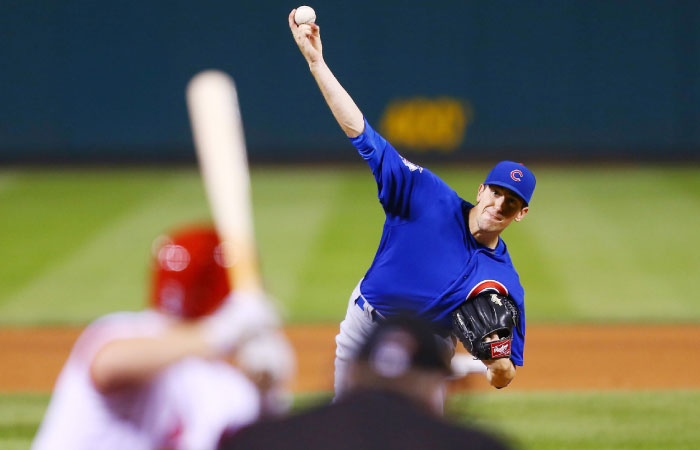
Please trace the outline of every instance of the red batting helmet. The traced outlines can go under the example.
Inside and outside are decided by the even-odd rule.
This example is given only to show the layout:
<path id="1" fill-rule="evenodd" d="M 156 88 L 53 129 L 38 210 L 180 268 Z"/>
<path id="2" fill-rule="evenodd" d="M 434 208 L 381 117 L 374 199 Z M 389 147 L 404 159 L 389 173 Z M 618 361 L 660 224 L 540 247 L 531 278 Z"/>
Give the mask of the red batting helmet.
<path id="1" fill-rule="evenodd" d="M 162 312 L 187 319 L 197 318 L 211 313 L 217 309 L 231 290 L 227 275 L 220 241 L 215 229 L 209 226 L 200 226 L 177 230 L 156 240 L 154 247 L 153 278 L 151 298 L 151 306 Z"/>

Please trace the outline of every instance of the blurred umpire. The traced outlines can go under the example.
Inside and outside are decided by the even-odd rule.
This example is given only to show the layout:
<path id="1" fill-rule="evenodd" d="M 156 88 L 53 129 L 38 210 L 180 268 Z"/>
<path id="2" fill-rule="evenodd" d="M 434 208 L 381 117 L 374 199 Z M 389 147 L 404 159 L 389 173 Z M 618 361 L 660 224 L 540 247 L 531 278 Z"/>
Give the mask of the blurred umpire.
<path id="1" fill-rule="evenodd" d="M 442 417 L 442 395 L 446 376 L 450 375 L 449 352 L 436 336 L 432 327 L 422 320 L 401 315 L 380 322 L 360 349 L 350 368 L 349 389 L 333 403 L 315 408 L 286 418 L 262 421 L 232 433 L 224 434 L 219 449 L 332 449 L 336 450 L 445 449 L 506 449 L 510 447 L 501 439 L 474 428 L 451 424 Z"/>
<path id="2" fill-rule="evenodd" d="M 218 236 L 212 227 L 202 226 L 177 230 L 159 239 L 154 247 L 154 264 L 151 309 L 139 312 L 117 312 L 101 317 L 88 326 L 78 339 L 58 378 L 48 409 L 32 446 L 34 450 L 53 449 L 210 449 L 215 447 L 223 430 L 242 426 L 258 419 L 267 403 L 258 388 L 244 372 L 252 367 L 257 372 L 251 375 L 280 381 L 290 373 L 293 363 L 291 348 L 279 331 L 277 315 L 263 299 L 252 299 L 231 291 Z M 251 346 L 256 356 L 255 364 L 237 369 L 223 359 L 238 353 L 248 353 Z"/>

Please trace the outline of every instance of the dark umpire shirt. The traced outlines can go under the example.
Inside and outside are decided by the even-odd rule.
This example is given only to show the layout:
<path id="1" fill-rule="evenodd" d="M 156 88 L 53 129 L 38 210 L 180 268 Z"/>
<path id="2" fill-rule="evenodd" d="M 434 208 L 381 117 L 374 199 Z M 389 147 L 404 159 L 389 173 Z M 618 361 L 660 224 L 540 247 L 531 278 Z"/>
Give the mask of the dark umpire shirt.
<path id="1" fill-rule="evenodd" d="M 377 391 L 353 392 L 339 402 L 311 409 L 285 418 L 260 422 L 223 436 L 219 449 L 335 449 L 339 450 L 444 449 L 466 450 L 471 449 L 484 449 L 505 450 L 511 448 L 503 441 L 482 431 L 469 427 L 455 425 L 431 414 L 409 399 L 397 394 Z"/>

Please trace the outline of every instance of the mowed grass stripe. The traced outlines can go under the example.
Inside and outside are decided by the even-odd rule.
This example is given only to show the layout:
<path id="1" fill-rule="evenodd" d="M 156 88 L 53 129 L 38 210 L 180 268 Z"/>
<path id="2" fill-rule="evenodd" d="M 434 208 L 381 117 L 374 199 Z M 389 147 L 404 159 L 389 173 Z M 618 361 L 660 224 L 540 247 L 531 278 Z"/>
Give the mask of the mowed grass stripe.
<path id="1" fill-rule="evenodd" d="M 643 321 L 700 320 L 700 303 L 697 292 L 681 288 L 694 281 L 700 266 L 700 244 L 694 235 L 700 209 L 700 172 L 693 168 L 578 169 L 535 167 L 539 182 L 530 213 L 523 222 L 508 229 L 504 235 L 527 293 L 528 319 L 534 321 Z M 4 220 L 0 224 L 3 257 L 0 261 L 0 321 L 75 322 L 110 306 L 141 305 L 146 293 L 146 248 L 155 234 L 188 220 L 208 218 L 209 213 L 198 173 L 195 167 L 180 170 L 16 171 L 12 182 L 0 191 Z M 363 164 L 354 167 L 330 169 L 298 167 L 260 168 L 252 172 L 255 216 L 264 272 L 269 289 L 288 309 L 288 319 L 295 321 L 335 321 L 343 316 L 348 293 L 369 266 L 379 241 L 383 219 L 372 174 Z M 463 168 L 456 166 L 435 170 L 465 198 L 472 201 L 488 167 Z M 46 298 L 60 296 L 56 307 L 45 308 Z M 87 301 L 95 304 L 85 314 L 77 314 Z"/>
<path id="2" fill-rule="evenodd" d="M 154 237 L 174 226 L 210 221 L 210 215 L 198 170 L 192 168 L 149 174 L 149 184 L 142 186 L 143 195 L 117 217 L 113 217 L 86 242 L 65 252 L 42 272 L 35 273 L 30 283 L 4 297 L 0 309 L 0 323 L 82 323 L 109 311 L 140 309 L 148 296 L 149 250 Z M 266 285 L 285 313 L 296 308 L 288 301 L 298 289 L 298 272 L 303 267 L 319 225 L 335 195 L 338 175 L 324 170 L 290 171 L 281 168 L 252 171 L 255 222 Z M 78 175 L 73 181 L 89 191 L 93 182 Z M 130 178 L 128 171 L 108 176 Z"/>
<path id="3" fill-rule="evenodd" d="M 340 320 L 344 316 L 349 296 L 354 286 L 365 273 L 369 266 L 380 239 L 384 215 L 377 199 L 376 185 L 370 171 L 365 166 L 346 170 L 338 173 L 338 193 L 319 231 L 314 238 L 310 257 L 300 273 L 299 289 L 291 302 L 299 308 L 292 312 L 294 320 L 312 322 L 317 321 Z"/>
<path id="4" fill-rule="evenodd" d="M 255 226 L 266 288 L 277 301 L 284 317 L 288 320 L 304 320 L 308 305 L 304 300 L 307 294 L 306 287 L 302 282 L 302 274 L 306 267 L 314 267 L 324 263 L 317 259 L 312 247 L 334 205 L 338 200 L 338 191 L 341 178 L 336 171 L 316 168 L 300 169 L 271 168 L 263 170 L 253 170 L 252 175 Z"/>
<path id="5" fill-rule="evenodd" d="M 700 429 L 695 425 L 700 413 L 700 391 L 540 392 L 510 392 L 505 390 L 497 392 L 456 394 L 449 397 L 447 415 L 456 421 L 488 429 L 518 443 L 523 450 L 538 449 L 590 450 L 611 449 L 663 450 L 670 449 L 688 450 L 700 447 Z M 0 394 L 0 449 L 28 448 L 43 415 L 50 396 L 46 394 Z M 295 412 L 330 400 L 330 394 L 316 394 L 295 396 Z"/>
<path id="6" fill-rule="evenodd" d="M 123 208 L 120 215 L 90 229 L 90 239 L 64 253 L 24 288 L 5 298 L 0 311 L 3 323 L 42 323 L 65 322 L 82 323 L 102 314 L 116 310 L 142 309 L 147 296 L 147 282 L 151 243 L 155 237 L 175 224 L 207 221 L 209 214 L 203 195 L 201 183 L 195 171 L 180 172 L 161 174 L 157 182 L 140 191 L 145 195 L 130 203 L 130 209 Z M 115 194 L 103 200 L 108 203 L 119 194 Z"/>
<path id="7" fill-rule="evenodd" d="M 551 256 L 547 250 L 551 244 L 538 228 L 533 211 L 533 216 L 528 217 L 525 221 L 504 233 L 504 239 L 506 240 L 513 263 L 520 276 L 521 282 L 525 289 L 525 302 L 528 320 L 532 318 L 533 314 L 541 321 L 557 321 L 564 317 L 572 317 L 576 309 L 574 304 L 567 300 L 570 296 L 570 287 L 566 281 L 566 274 L 562 274 L 562 267 L 552 264 Z"/>
<path id="8" fill-rule="evenodd" d="M 671 231 L 680 217 L 694 224 L 700 224 L 700 212 L 696 209 L 687 212 L 686 206 L 693 203 L 693 197 L 682 182 L 672 182 L 672 177 L 666 171 L 645 169 L 631 169 L 622 182 L 616 173 L 605 172 L 589 191 L 586 208 L 591 212 L 591 229 L 597 232 L 596 238 L 605 252 L 603 257 L 590 257 L 588 266 L 598 269 L 598 273 L 589 274 L 589 280 L 598 279 L 598 289 L 603 292 L 617 292 L 632 299 L 647 298 L 653 301 L 638 303 L 630 312 L 628 307 L 617 302 L 614 296 L 594 296 L 590 301 L 590 310 L 584 311 L 593 317 L 603 319 L 608 312 L 617 315 L 627 314 L 630 320 L 653 320 L 657 310 L 653 300 L 663 303 L 667 320 L 686 320 L 689 311 L 700 312 L 700 295 L 696 292 L 688 292 L 684 289 L 683 295 L 691 296 L 690 310 L 686 300 L 677 295 L 679 286 L 687 286 L 691 279 L 685 263 L 700 251 L 700 245 L 684 233 Z M 638 199 L 638 202 L 629 202 L 630 198 Z M 696 274 L 700 265 L 695 264 Z"/>
<path id="9" fill-rule="evenodd" d="M 10 394 L 0 395 L 0 448 L 10 450 L 23 450 L 29 448 L 32 440 L 39 426 L 44 414 L 50 398 L 49 394 Z"/>
<path id="10" fill-rule="evenodd" d="M 591 233 L 589 211 L 581 206 L 581 192 L 584 186 L 568 174 L 538 170 L 538 184 L 529 215 L 515 229 L 525 228 L 531 235 L 535 245 L 524 251 L 518 238 L 509 239 L 511 254 L 526 289 L 529 316 L 542 305 L 543 319 L 559 320 L 563 317 L 571 317 L 581 313 L 581 299 L 576 297 L 580 293 L 585 298 L 590 291 L 595 289 L 588 280 L 582 282 L 595 267 L 591 265 L 588 271 L 580 269 L 590 263 L 583 260 L 591 251 L 594 258 L 603 255 L 604 250 L 598 245 L 596 240 L 588 236 Z"/>
<path id="11" fill-rule="evenodd" d="M 0 223 L 0 235 L 2 239 L 2 252 L 5 263 L 0 271 L 0 305 L 13 292 L 21 288 L 50 267 L 61 263 L 66 256 L 88 242 L 103 227 L 113 221 L 156 186 L 151 180 L 153 174 L 146 171 L 117 172 L 107 171 L 55 171 L 41 170 L 17 173 L 15 182 L 8 188 L 0 191 L 0 201 L 3 207 L 3 219 Z"/>
<path id="12" fill-rule="evenodd" d="M 673 449 L 696 449 L 700 447 L 700 429 L 695 425 L 700 414 L 700 391 L 600 392 L 557 392 L 519 393 L 502 391 L 497 394 L 465 394 L 452 397 L 449 403 L 448 411 L 465 423 L 469 423 L 488 428 L 520 444 L 522 449 L 566 449 L 575 450 L 630 449 L 658 450 Z"/>
<path id="13" fill-rule="evenodd" d="M 693 260 L 700 249 L 697 242 L 682 242 L 685 238 L 679 235 L 665 236 L 663 230 L 668 219 L 652 206 L 664 202 L 673 209 L 693 203 L 682 184 L 667 186 L 659 182 L 672 175 L 668 170 L 631 170 L 627 173 L 604 170 L 593 172 L 589 170 L 545 173 L 538 189 L 538 204 L 547 205 L 541 209 L 533 207 L 532 215 L 526 218 L 528 228 L 541 233 L 541 252 L 545 253 L 548 261 L 543 267 L 529 266 L 514 249 L 514 256 L 526 284 L 529 269 L 534 278 L 550 271 L 569 288 L 567 294 L 556 298 L 547 290 L 529 289 L 528 296 L 549 305 L 562 301 L 574 309 L 572 316 L 582 320 L 659 320 L 659 302 L 664 304 L 664 320 L 688 320 L 689 305 L 694 317 L 698 318 L 698 302 L 669 295 L 676 287 L 689 283 L 688 269 L 692 264 L 678 264 L 676 260 Z"/>
<path id="14" fill-rule="evenodd" d="M 12 186 L 16 182 L 18 177 L 15 173 L 7 172 L 0 172 L 0 192 L 5 189 L 7 189 Z"/>

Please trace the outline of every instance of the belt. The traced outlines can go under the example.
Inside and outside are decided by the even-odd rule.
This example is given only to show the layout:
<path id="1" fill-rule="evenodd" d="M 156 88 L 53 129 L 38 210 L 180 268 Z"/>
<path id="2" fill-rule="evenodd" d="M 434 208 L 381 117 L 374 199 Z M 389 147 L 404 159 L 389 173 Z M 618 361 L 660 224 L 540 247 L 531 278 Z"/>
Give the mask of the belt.
<path id="1" fill-rule="evenodd" d="M 384 320 L 387 318 L 380 313 L 360 294 L 353 302 L 364 312 L 366 317 L 374 322 Z M 445 339 L 452 336 L 452 329 L 435 328 L 434 330 L 435 334 Z"/>
<path id="2" fill-rule="evenodd" d="M 366 317 L 374 321 L 378 321 L 386 318 L 380 313 L 368 302 L 367 302 L 365 298 L 361 294 L 355 299 L 354 303 L 364 312 Z"/>

